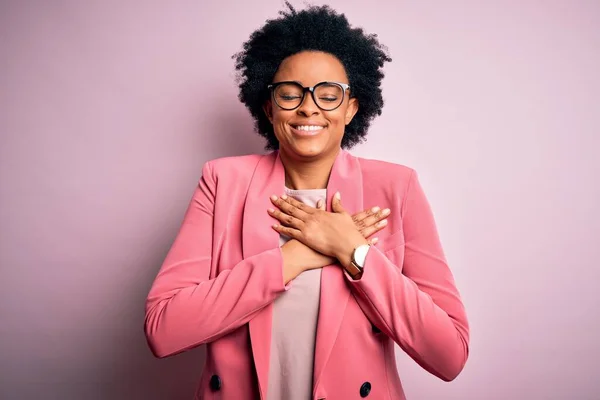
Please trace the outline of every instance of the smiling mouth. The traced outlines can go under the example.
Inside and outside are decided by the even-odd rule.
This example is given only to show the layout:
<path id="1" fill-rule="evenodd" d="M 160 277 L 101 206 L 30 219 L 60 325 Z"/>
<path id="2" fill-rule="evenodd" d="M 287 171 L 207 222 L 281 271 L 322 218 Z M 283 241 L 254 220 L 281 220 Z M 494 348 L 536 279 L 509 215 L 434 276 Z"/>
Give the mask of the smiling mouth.
<path id="1" fill-rule="evenodd" d="M 324 126 L 316 125 L 291 125 L 291 126 L 298 134 L 303 135 L 313 135 L 317 134 L 325 128 Z"/>

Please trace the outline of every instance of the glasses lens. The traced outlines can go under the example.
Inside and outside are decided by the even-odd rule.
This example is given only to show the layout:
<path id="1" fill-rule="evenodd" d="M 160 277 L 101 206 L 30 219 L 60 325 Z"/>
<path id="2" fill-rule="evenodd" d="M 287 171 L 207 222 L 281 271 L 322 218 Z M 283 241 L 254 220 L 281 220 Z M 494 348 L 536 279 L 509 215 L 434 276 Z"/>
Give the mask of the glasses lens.
<path id="1" fill-rule="evenodd" d="M 302 101 L 303 95 L 303 89 L 300 85 L 292 83 L 285 83 L 277 86 L 274 92 L 274 99 L 278 106 L 284 109 L 293 109 L 299 106 Z"/>
<path id="2" fill-rule="evenodd" d="M 316 101 L 318 106 L 324 110 L 332 110 L 340 106 L 343 99 L 343 88 L 336 84 L 328 83 L 324 83 L 316 87 L 314 92 Z"/>

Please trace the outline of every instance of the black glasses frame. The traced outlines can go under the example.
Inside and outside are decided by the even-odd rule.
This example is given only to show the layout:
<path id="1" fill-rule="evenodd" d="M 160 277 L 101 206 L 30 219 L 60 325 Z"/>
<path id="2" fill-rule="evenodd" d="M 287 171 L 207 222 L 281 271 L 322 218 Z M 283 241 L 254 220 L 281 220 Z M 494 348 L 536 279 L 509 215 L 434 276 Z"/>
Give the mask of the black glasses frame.
<path id="1" fill-rule="evenodd" d="M 350 89 L 350 85 L 344 83 L 329 81 L 320 82 L 315 85 L 311 87 L 305 87 L 297 81 L 283 81 L 270 84 L 266 87 L 271 91 L 271 97 L 278 107 L 284 110 L 288 111 L 295 110 L 303 104 L 307 92 L 310 92 L 314 103 L 316 104 L 318 108 L 324 111 L 333 111 L 340 107 L 344 102 L 347 90 Z M 299 86 L 303 91 L 302 98 L 298 105 L 292 108 L 286 108 L 281 106 L 277 101 L 274 94 L 276 88 L 283 84 L 294 84 Z M 342 98 L 339 104 L 335 107 L 331 109 L 324 108 L 320 106 L 315 97 L 315 91 L 318 87 L 325 85 L 336 85 L 342 88 Z"/>

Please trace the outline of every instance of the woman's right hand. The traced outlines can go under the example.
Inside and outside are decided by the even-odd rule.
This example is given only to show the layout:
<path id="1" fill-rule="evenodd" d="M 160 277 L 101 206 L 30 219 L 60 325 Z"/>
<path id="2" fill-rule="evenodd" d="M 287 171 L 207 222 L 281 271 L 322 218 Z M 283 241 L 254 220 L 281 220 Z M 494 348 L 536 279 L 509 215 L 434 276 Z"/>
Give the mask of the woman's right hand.
<path id="1" fill-rule="evenodd" d="M 323 267 L 335 263 L 335 259 L 331 257 L 324 255 L 292 238 L 281 247 L 284 263 L 284 283 L 286 284 L 303 272 L 309 270 Z M 381 210 L 378 206 L 362 211 L 352 216 L 353 221 L 365 239 L 384 228 L 387 224 L 386 218 L 390 215 L 390 209 Z M 317 208 L 324 209 L 324 202 L 320 200 L 317 204 Z M 376 237 L 368 241 L 373 246 L 377 241 Z"/>

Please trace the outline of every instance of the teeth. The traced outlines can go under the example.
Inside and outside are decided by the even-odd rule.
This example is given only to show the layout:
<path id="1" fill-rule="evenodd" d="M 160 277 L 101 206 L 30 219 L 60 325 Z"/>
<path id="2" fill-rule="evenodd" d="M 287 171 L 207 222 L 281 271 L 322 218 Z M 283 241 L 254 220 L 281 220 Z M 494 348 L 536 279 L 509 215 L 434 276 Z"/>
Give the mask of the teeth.
<path id="1" fill-rule="evenodd" d="M 315 131 L 323 129 L 323 127 L 321 126 L 297 126 L 296 128 L 297 130 L 308 131 Z"/>

